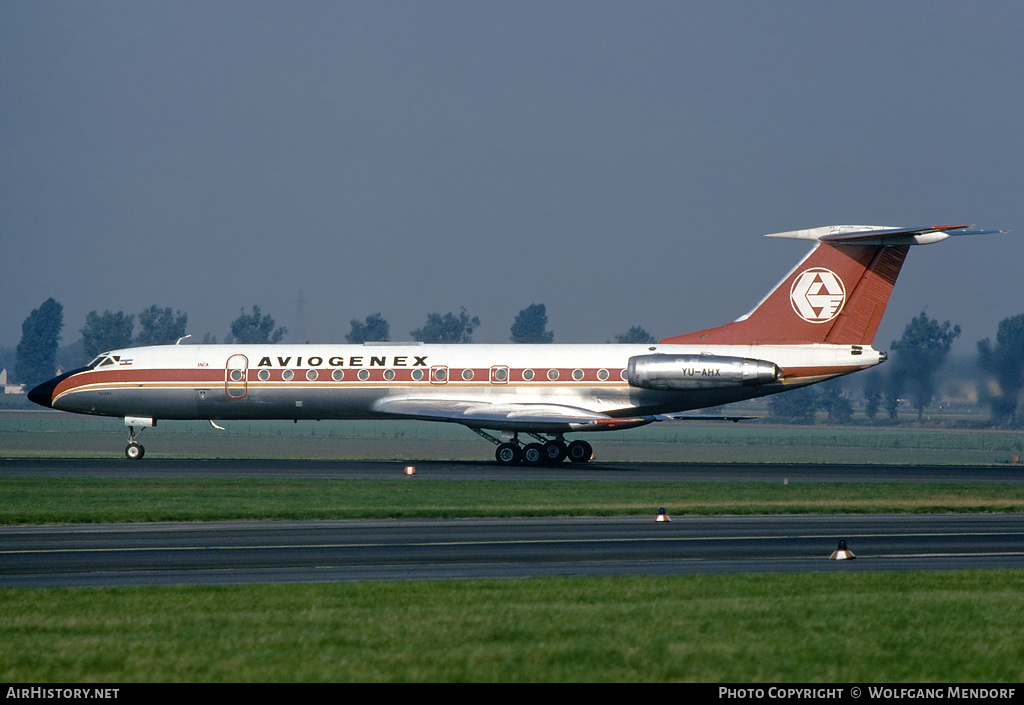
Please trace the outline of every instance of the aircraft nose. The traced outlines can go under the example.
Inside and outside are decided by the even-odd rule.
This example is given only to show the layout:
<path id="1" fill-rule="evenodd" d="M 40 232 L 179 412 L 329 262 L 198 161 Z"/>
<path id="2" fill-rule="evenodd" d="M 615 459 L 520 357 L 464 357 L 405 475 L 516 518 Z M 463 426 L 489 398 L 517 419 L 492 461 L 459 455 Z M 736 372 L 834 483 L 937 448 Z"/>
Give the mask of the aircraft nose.
<path id="1" fill-rule="evenodd" d="M 49 408 L 53 408 L 53 393 L 57 385 L 68 377 L 83 371 L 88 368 L 79 368 L 53 378 L 38 385 L 29 391 L 27 395 L 29 400 L 41 406 Z"/>
<path id="2" fill-rule="evenodd" d="M 36 386 L 29 391 L 27 396 L 30 401 L 41 406 L 52 408 L 52 394 L 60 378 L 54 378 Z"/>

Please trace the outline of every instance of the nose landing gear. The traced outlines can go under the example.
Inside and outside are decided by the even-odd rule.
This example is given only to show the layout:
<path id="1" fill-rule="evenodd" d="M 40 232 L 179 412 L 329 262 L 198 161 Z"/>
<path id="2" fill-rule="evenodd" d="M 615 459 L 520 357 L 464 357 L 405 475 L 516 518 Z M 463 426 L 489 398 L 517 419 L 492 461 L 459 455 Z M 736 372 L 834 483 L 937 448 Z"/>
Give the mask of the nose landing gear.
<path id="1" fill-rule="evenodd" d="M 125 450 L 126 457 L 131 460 L 138 460 L 143 458 L 145 453 L 144 447 L 136 440 L 138 435 L 144 430 L 144 427 L 139 429 L 137 434 L 135 427 L 129 425 L 129 440 Z"/>
<path id="2" fill-rule="evenodd" d="M 148 427 L 155 426 L 157 422 L 157 419 L 146 417 L 129 417 L 124 418 L 125 424 L 129 430 L 129 437 L 125 452 L 126 457 L 131 460 L 138 460 L 144 457 L 145 451 L 143 447 L 137 440 L 139 434 Z"/>

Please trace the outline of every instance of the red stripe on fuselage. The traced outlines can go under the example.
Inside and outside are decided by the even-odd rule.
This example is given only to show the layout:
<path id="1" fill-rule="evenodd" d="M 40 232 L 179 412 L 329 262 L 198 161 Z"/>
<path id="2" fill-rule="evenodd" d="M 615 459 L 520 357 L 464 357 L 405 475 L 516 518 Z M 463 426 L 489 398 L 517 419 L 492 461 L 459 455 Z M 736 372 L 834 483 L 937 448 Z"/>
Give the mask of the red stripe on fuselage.
<path id="1" fill-rule="evenodd" d="M 295 383 L 325 382 L 338 385 L 375 383 L 454 384 L 492 384 L 496 386 L 519 382 L 530 385 L 549 384 L 597 384 L 622 385 L 622 369 L 578 368 L 509 369 L 507 379 L 492 379 L 490 367 L 478 368 L 442 368 L 447 371 L 442 381 L 430 368 L 403 368 L 248 368 L 245 380 L 246 384 Z M 65 379 L 54 390 L 54 398 L 87 387 L 114 387 L 136 385 L 157 386 L 164 384 L 179 386 L 191 384 L 206 387 L 219 387 L 226 383 L 226 371 L 220 368 L 185 369 L 175 368 L 148 369 L 135 367 L 104 370 L 90 370 Z M 333 374 L 337 369 L 345 374 L 341 380 L 334 379 Z M 306 378 L 310 369 L 317 372 L 315 381 Z M 269 372 L 269 378 L 265 380 L 258 378 L 262 370 Z M 463 375 L 467 369 L 473 374 L 468 380 Z M 423 377 L 417 380 L 413 375 L 419 370 Z M 607 379 L 600 379 L 602 371 L 607 373 Z M 286 371 L 293 373 L 290 379 L 285 378 Z M 528 378 L 527 371 L 532 369 L 534 375 Z M 550 375 L 553 370 L 557 375 L 553 380 Z M 392 373 L 394 377 L 387 379 L 385 375 Z M 365 379 L 360 378 L 360 372 L 365 373 Z M 242 384 L 241 379 L 230 384 Z"/>

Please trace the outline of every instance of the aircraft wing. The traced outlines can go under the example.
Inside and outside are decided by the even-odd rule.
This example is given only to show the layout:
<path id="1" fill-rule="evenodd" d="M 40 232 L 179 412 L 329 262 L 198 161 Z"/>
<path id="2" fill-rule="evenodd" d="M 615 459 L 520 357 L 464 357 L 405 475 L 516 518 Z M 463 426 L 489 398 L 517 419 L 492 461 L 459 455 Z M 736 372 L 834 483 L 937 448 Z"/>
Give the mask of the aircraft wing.
<path id="1" fill-rule="evenodd" d="M 619 429 L 647 424 L 657 420 L 652 416 L 617 418 L 602 413 L 565 405 L 546 403 L 528 403 L 500 404 L 467 400 L 411 398 L 392 398 L 380 399 L 371 406 L 374 412 L 405 418 L 459 423 L 470 427 L 518 431 L 551 432 L 603 430 Z"/>
<path id="2" fill-rule="evenodd" d="M 392 397 L 379 400 L 372 405 L 372 410 L 378 413 L 422 420 L 459 423 L 470 427 L 517 431 L 552 432 L 613 430 L 639 426 L 654 422 L 677 421 L 737 421 L 755 418 L 751 416 L 666 414 L 626 417 L 614 417 L 582 408 L 550 403 L 508 403 L 500 404 L 467 400 Z"/>

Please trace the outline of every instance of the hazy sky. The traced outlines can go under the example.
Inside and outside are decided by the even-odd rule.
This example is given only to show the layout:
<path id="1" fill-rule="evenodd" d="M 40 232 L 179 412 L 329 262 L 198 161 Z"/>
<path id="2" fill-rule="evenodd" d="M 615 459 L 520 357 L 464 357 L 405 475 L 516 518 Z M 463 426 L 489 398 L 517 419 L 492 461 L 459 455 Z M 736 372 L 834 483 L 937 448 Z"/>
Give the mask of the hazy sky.
<path id="1" fill-rule="evenodd" d="M 604 342 L 638 324 L 660 338 L 723 323 L 746 313 L 807 250 L 805 243 L 764 239 L 764 233 L 838 223 L 914 226 L 961 222 L 1013 232 L 912 249 L 874 345 L 884 350 L 920 310 L 964 328 L 957 350 L 966 355 L 1006 317 L 1024 312 L 1024 3 L 1015 1 L 774 2 L 437 1 L 169 2 L 4 0 L 0 5 L 0 345 L 17 345 L 25 317 L 51 295 L 65 306 L 64 344 L 75 341 L 89 310 L 137 312 L 154 304 L 188 312 L 190 334 L 224 339 L 232 319 L 256 303 L 290 329 L 289 340 L 343 341 L 351 320 L 379 311 L 391 324 L 392 340 L 408 339 L 430 312 L 467 311 L 481 319 L 476 342 L 505 342 L 517 311 L 544 302 L 556 342 Z M 298 320 L 299 291 L 305 300 L 305 331 Z"/>

